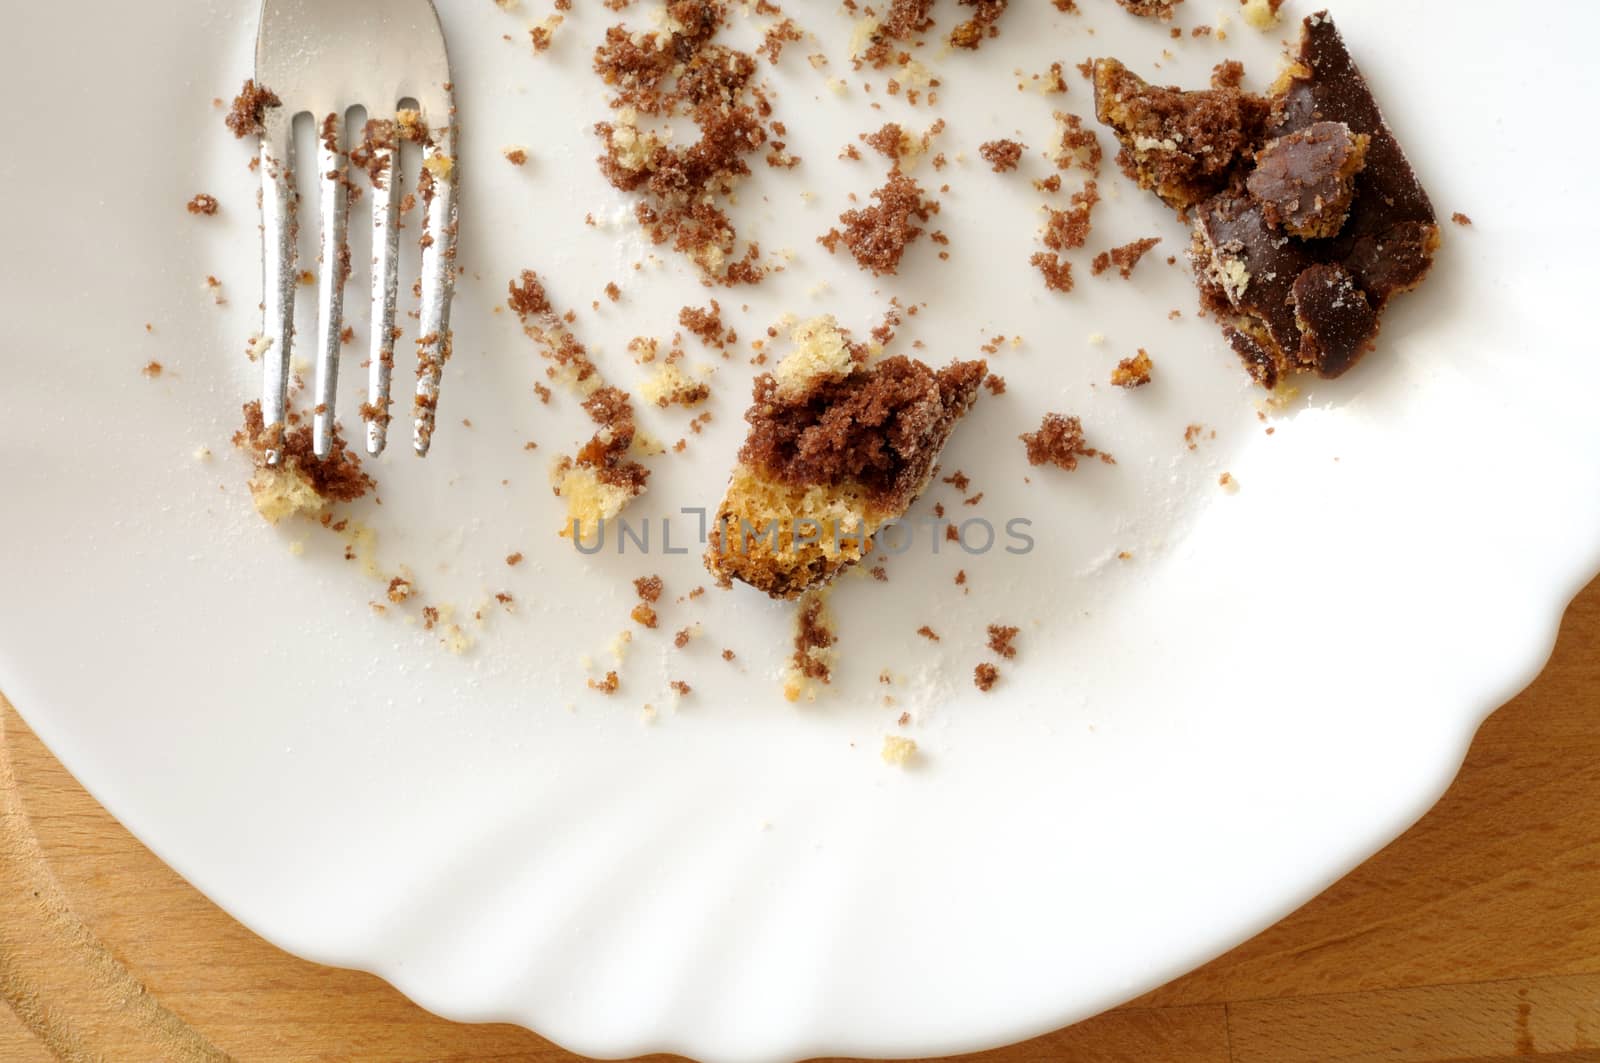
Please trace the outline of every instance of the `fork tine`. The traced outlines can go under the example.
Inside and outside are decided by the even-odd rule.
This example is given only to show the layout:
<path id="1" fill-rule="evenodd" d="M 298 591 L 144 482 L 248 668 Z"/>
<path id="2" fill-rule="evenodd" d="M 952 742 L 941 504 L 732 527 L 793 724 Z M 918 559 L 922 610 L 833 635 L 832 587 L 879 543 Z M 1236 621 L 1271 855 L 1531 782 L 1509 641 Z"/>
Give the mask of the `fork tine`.
<path id="1" fill-rule="evenodd" d="M 348 209 L 344 164 L 339 152 L 340 115 L 331 112 L 323 121 L 318 137 L 317 166 L 321 228 L 320 246 L 321 267 L 319 281 L 319 341 L 315 371 L 315 399 L 313 427 L 313 451 L 318 458 L 327 458 L 333 449 L 333 431 L 336 415 L 337 379 L 341 348 L 343 290 L 350 270 L 347 224 Z"/>
<path id="2" fill-rule="evenodd" d="M 296 268 L 297 198 L 292 171 L 292 116 L 283 108 L 272 108 L 263 118 L 263 129 L 260 137 L 261 207 L 263 242 L 263 384 L 261 408 L 268 445 L 264 457 L 269 465 L 277 465 L 282 456 L 278 441 L 285 428 L 288 378 L 294 327 Z"/>
<path id="3" fill-rule="evenodd" d="M 450 311 L 454 285 L 458 220 L 457 215 L 456 133 L 453 121 L 425 146 L 421 185 L 426 203 L 425 227 L 422 239 L 421 298 L 421 333 L 418 342 L 417 384 L 414 405 L 414 450 L 420 456 L 427 455 L 434 430 L 438 390 L 444 364 L 451 355 Z M 435 112 L 453 118 L 449 106 Z"/>
<path id="4" fill-rule="evenodd" d="M 395 326 L 398 285 L 399 235 L 397 208 L 402 178 L 392 119 L 376 119 L 387 124 L 380 128 L 370 122 L 368 140 L 375 145 L 372 153 L 373 193 L 373 228 L 372 315 L 369 372 L 368 404 L 362 409 L 367 431 L 367 452 L 373 456 L 381 455 L 386 447 L 391 401 L 391 379 L 397 330 Z"/>

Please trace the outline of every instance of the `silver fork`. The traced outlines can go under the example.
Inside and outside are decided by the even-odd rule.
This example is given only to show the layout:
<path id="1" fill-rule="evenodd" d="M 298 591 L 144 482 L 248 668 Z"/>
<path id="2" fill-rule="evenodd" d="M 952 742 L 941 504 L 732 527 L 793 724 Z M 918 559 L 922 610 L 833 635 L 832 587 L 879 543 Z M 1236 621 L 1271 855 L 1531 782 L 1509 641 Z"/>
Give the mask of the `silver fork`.
<path id="1" fill-rule="evenodd" d="M 433 434 L 440 377 L 451 352 L 450 309 L 454 288 L 457 229 L 456 124 L 448 59 L 442 30 L 431 0 L 263 0 L 257 38 L 256 81 L 283 102 L 263 114 L 260 153 L 262 188 L 264 353 L 263 419 L 268 431 L 285 423 L 296 288 L 297 201 L 291 128 L 296 115 L 309 112 L 318 124 L 316 169 L 321 230 L 312 444 L 318 458 L 332 453 L 345 283 L 349 271 L 347 173 L 341 143 L 347 110 L 360 105 L 392 135 L 372 137 L 373 249 L 369 402 L 362 407 L 368 454 L 380 455 L 386 446 L 396 328 L 401 172 L 396 130 L 403 100 L 417 101 L 425 135 L 418 184 L 424 202 L 417 379 L 413 408 L 415 452 L 426 456 Z M 271 447 L 266 460 L 276 464 L 281 454 Z"/>

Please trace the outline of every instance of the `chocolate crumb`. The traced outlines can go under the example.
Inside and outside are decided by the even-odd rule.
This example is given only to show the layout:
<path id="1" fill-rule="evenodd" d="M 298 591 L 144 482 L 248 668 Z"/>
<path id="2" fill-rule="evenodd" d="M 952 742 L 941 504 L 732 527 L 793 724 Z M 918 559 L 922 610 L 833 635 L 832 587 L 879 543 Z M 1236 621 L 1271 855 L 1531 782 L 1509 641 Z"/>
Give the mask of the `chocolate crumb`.
<path id="1" fill-rule="evenodd" d="M 988 639 L 988 648 L 997 655 L 1005 659 L 1014 659 L 1017 652 L 1013 644 L 1016 637 L 1020 632 L 1020 627 L 992 624 L 987 627 Z"/>
<path id="2" fill-rule="evenodd" d="M 895 274 L 908 246 L 923 234 L 924 230 L 916 221 L 927 222 L 938 209 L 938 204 L 927 199 L 923 190 L 913 177 L 901 173 L 892 173 L 884 185 L 871 193 L 874 205 L 844 212 L 839 216 L 844 230 L 835 228 L 817 239 L 832 254 L 842 242 L 863 269 L 871 271 L 874 275 Z"/>
<path id="3" fill-rule="evenodd" d="M 1051 412 L 1045 414 L 1037 431 L 1019 436 L 1025 445 L 1028 462 L 1034 466 L 1050 464 L 1067 471 L 1076 470 L 1080 458 L 1097 458 L 1108 464 L 1115 464 L 1110 455 L 1087 446 L 1080 419 Z"/>
<path id="4" fill-rule="evenodd" d="M 1144 256 L 1152 249 L 1161 242 L 1160 238 L 1144 238 L 1098 254 L 1092 262 L 1092 274 L 1098 276 L 1115 267 L 1124 280 L 1131 278 L 1133 271 Z"/>
<path id="5" fill-rule="evenodd" d="M 1027 145 L 1012 140 L 1002 139 L 986 142 L 979 147 L 979 155 L 991 164 L 993 172 L 1000 173 L 1015 170 Z"/>
<path id="6" fill-rule="evenodd" d="M 258 135 L 264 132 L 263 119 L 266 109 L 281 106 L 281 101 L 277 95 L 264 86 L 257 85 L 253 79 L 247 79 L 224 119 L 226 126 L 239 139 L 252 135 Z"/>

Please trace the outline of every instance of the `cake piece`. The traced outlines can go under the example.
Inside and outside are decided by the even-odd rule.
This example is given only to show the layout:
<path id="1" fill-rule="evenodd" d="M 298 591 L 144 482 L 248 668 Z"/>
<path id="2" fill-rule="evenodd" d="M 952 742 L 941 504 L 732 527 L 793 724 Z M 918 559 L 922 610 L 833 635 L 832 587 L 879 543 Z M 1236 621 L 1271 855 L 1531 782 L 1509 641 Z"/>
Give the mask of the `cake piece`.
<path id="1" fill-rule="evenodd" d="M 1184 0 L 1117 0 L 1123 7 L 1137 16 L 1151 18 L 1157 18 L 1163 21 L 1169 21 L 1173 18 L 1174 8 Z"/>
<path id="2" fill-rule="evenodd" d="M 1260 118 L 1255 103 L 1221 106 L 1216 86 L 1208 92 L 1150 90 L 1113 60 L 1096 62 L 1097 112 L 1124 140 L 1125 170 L 1192 220 L 1191 255 L 1203 307 L 1221 321 L 1226 336 L 1256 382 L 1271 389 L 1289 372 L 1312 371 L 1325 378 L 1338 377 L 1372 349 L 1383 310 L 1393 296 L 1418 286 L 1431 267 L 1440 232 L 1432 206 L 1332 20 L 1321 12 L 1305 19 L 1297 50 L 1262 103 L 1270 109 Z M 1216 148 L 1198 168 L 1186 165 L 1184 148 L 1194 152 L 1193 131 Z M 1173 146 L 1139 147 L 1158 127 L 1174 131 Z M 1225 148 L 1230 153 L 1226 167 L 1214 163 Z"/>
<path id="3" fill-rule="evenodd" d="M 323 460 L 315 456 L 310 425 L 304 422 L 266 427 L 259 401 L 253 401 L 243 406 L 244 424 L 231 441 L 249 456 L 255 469 L 248 483 L 253 504 L 260 516 L 272 525 L 295 515 L 320 517 L 331 504 L 351 502 L 364 496 L 376 486 L 372 479 L 363 469 L 359 456 L 347 446 L 339 426 L 335 425 L 332 453 Z M 282 459 L 274 465 L 268 463 L 268 453 L 277 450 Z"/>
<path id="4" fill-rule="evenodd" d="M 755 381 L 753 403 L 746 416 L 750 429 L 709 537 L 706 567 L 723 581 L 740 580 L 778 599 L 791 599 L 827 582 L 871 552 L 873 536 L 887 523 L 902 516 L 931 479 L 934 464 L 958 422 L 972 406 L 988 368 L 983 361 L 956 362 L 938 372 L 914 359 L 896 355 L 868 365 L 866 346 L 852 341 L 830 316 L 797 325 L 792 334 L 794 349 L 773 371 Z"/>
<path id="5" fill-rule="evenodd" d="M 1117 161 L 1125 173 L 1142 187 L 1153 191 L 1180 212 L 1224 189 L 1239 163 L 1259 140 L 1269 118 L 1269 102 L 1229 84 L 1217 84 L 1209 90 L 1189 91 L 1152 85 L 1114 59 L 1098 59 L 1093 65 L 1096 118 L 1113 130 L 1122 146 Z"/>
<path id="6" fill-rule="evenodd" d="M 1250 196 L 1259 203 L 1269 224 L 1304 240 L 1336 236 L 1346 223 L 1355 191 L 1355 179 L 1364 167 L 1370 136 L 1355 133 L 1342 122 L 1320 121 L 1267 143 L 1256 153 L 1254 169 L 1245 180 Z"/>

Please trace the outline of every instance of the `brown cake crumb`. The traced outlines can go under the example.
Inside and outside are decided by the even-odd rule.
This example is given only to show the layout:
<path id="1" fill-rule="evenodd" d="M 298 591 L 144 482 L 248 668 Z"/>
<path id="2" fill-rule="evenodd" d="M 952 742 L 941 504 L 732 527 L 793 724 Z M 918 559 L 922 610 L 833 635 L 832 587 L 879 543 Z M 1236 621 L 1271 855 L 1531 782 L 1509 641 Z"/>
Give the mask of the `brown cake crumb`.
<path id="1" fill-rule="evenodd" d="M 1472 219 L 1467 215 L 1460 212 L 1454 212 L 1451 217 L 1452 221 L 1459 226 L 1468 227 L 1473 224 Z"/>
<path id="2" fill-rule="evenodd" d="M 515 552 L 505 557 L 505 563 L 509 566 L 514 567 L 519 564 L 524 560 L 524 555 L 520 552 Z"/>
<path id="3" fill-rule="evenodd" d="M 528 156 L 526 150 L 521 148 L 506 149 L 503 153 L 505 159 L 513 165 L 520 167 L 525 165 L 528 160 Z"/>
<path id="4" fill-rule="evenodd" d="M 902 173 L 892 173 L 884 186 L 870 193 L 875 205 L 843 212 L 839 217 L 844 229 L 832 229 L 817 240 L 833 254 L 842 241 L 860 266 L 876 275 L 895 274 L 908 246 L 924 233 L 924 229 L 913 221 L 927 222 L 938 209 L 938 204 L 925 198 L 925 193 L 915 179 Z"/>
<path id="5" fill-rule="evenodd" d="M 1074 285 L 1072 270 L 1072 264 L 1054 252 L 1034 252 L 1029 261 L 1043 276 L 1047 289 L 1064 293 L 1073 291 Z"/>
<path id="6" fill-rule="evenodd" d="M 151 360 L 139 371 L 147 378 L 154 379 L 160 377 L 165 369 L 161 361 Z"/>
<path id="7" fill-rule="evenodd" d="M 940 637 L 930 626 L 924 625 L 917 630 L 917 634 L 928 640 L 936 643 L 941 641 Z"/>
<path id="8" fill-rule="evenodd" d="M 1106 464 L 1116 464 L 1110 455 L 1087 446 L 1080 419 L 1051 412 L 1045 414 L 1038 431 L 1024 434 L 1019 437 L 1024 443 L 1029 464 L 1035 466 L 1050 464 L 1067 471 L 1076 470 L 1080 458 L 1098 458 Z"/>
<path id="9" fill-rule="evenodd" d="M 620 300 L 621 294 L 621 288 L 613 281 L 606 284 L 604 292 L 610 302 L 616 302 Z"/>
<path id="10" fill-rule="evenodd" d="M 1009 0 L 958 0 L 962 5 L 974 8 L 971 18 L 957 25 L 950 35 L 949 42 L 953 47 L 974 50 L 980 47 L 984 39 L 998 36 L 998 21 L 1008 8 Z"/>
<path id="11" fill-rule="evenodd" d="M 238 138 L 264 133 L 263 119 L 265 110 L 282 105 L 276 94 L 264 86 L 259 85 L 252 79 L 247 79 L 224 119 L 227 127 Z"/>
<path id="12" fill-rule="evenodd" d="M 1151 374 L 1153 363 L 1147 352 L 1141 348 L 1134 357 L 1122 359 L 1111 374 L 1110 381 L 1114 386 L 1130 389 L 1150 384 L 1152 378 Z"/>
<path id="13" fill-rule="evenodd" d="M 197 193 L 186 205 L 187 211 L 194 215 L 213 216 L 217 214 L 219 207 L 218 201 L 214 196 L 204 193 Z"/>
<path id="14" fill-rule="evenodd" d="M 680 649 L 685 648 L 694 637 L 694 630 L 690 627 L 686 627 L 677 631 L 674 636 L 673 643 L 676 648 Z"/>
<path id="15" fill-rule="evenodd" d="M 1081 117 L 1067 112 L 1056 112 L 1054 117 L 1058 124 L 1060 139 L 1058 150 L 1053 160 L 1057 168 L 1064 171 L 1076 167 L 1086 172 L 1092 177 L 1098 177 L 1103 155 L 1097 136 L 1092 130 L 1085 128 Z"/>
<path id="16" fill-rule="evenodd" d="M 769 62 L 775 65 L 778 63 L 784 44 L 804 40 L 804 34 L 791 18 L 784 18 L 766 31 L 761 45 L 756 49 L 758 53 L 765 55 Z"/>
<path id="17" fill-rule="evenodd" d="M 724 0 L 674 0 L 666 29 L 632 34 L 624 24 L 610 27 L 594 58 L 594 69 L 613 91 L 614 119 L 594 127 L 606 148 L 598 160 L 603 175 L 619 190 L 640 194 L 635 214 L 654 243 L 672 242 L 675 249 L 689 256 L 710 280 L 729 285 L 760 282 L 759 247 L 749 243 L 740 254 L 734 224 L 718 200 L 730 197 L 741 179 L 750 174 L 749 158 L 767 146 L 771 102 L 756 80 L 757 59 L 714 40 L 727 18 Z M 689 145 L 673 145 L 648 125 L 668 123 L 685 117 L 699 129 L 699 138 Z"/>
<path id="18" fill-rule="evenodd" d="M 526 333 L 539 344 L 543 355 L 552 363 L 546 373 L 569 383 L 585 397 L 583 407 L 597 427 L 595 435 L 573 456 L 562 456 L 551 471 L 553 492 L 568 501 L 569 521 L 577 524 L 579 535 L 588 538 L 602 520 L 612 518 L 633 498 L 643 493 L 651 472 L 631 457 L 637 432 L 631 398 L 625 391 L 601 383 L 599 372 L 583 344 L 568 329 L 572 314 L 557 315 L 537 274 L 526 269 L 509 287 L 508 306 L 520 317 Z"/>
<path id="19" fill-rule="evenodd" d="M 1020 627 L 992 624 L 987 627 L 988 641 L 988 648 L 998 656 L 1005 659 L 1014 659 L 1017 652 L 1013 644 L 1016 637 L 1020 632 Z"/>
<path id="20" fill-rule="evenodd" d="M 1100 199 L 1096 181 L 1089 180 L 1081 191 L 1073 193 L 1068 210 L 1058 210 L 1046 207 L 1046 224 L 1041 240 L 1048 249 L 1058 252 L 1081 248 L 1086 243 L 1092 227 L 1091 212 Z"/>
<path id="21" fill-rule="evenodd" d="M 814 700 L 816 686 L 831 684 L 833 662 L 836 657 L 834 646 L 837 641 L 823 595 L 819 593 L 810 593 L 802 600 L 796 613 L 795 623 L 794 650 L 785 682 L 784 693 L 788 701 L 799 701 L 803 696 Z"/>
<path id="22" fill-rule="evenodd" d="M 412 597 L 414 590 L 412 583 L 407 579 L 397 576 L 390 580 L 386 593 L 389 601 L 397 604 L 402 603 Z"/>
<path id="23" fill-rule="evenodd" d="M 692 687 L 686 682 L 682 680 L 674 680 L 669 683 L 670 688 L 679 698 L 686 697 L 692 693 Z"/>
<path id="24" fill-rule="evenodd" d="M 654 603 L 659 601 L 664 591 L 664 583 L 660 576 L 653 575 L 634 579 L 634 585 L 637 595 L 643 602 Z"/>
<path id="25" fill-rule="evenodd" d="M 979 149 L 980 156 L 990 163 L 993 172 L 1000 173 L 1016 169 L 1027 146 L 1012 140 L 1002 139 L 983 143 Z"/>
<path id="26" fill-rule="evenodd" d="M 979 690 L 986 693 L 991 691 L 999 679 L 999 670 L 995 665 L 986 662 L 978 664 L 974 670 L 974 678 L 975 684 Z"/>
<path id="27" fill-rule="evenodd" d="M 992 395 L 997 396 L 1005 394 L 1006 390 L 1006 383 L 1005 378 L 996 374 L 991 373 L 984 379 L 984 386 Z"/>
<path id="28" fill-rule="evenodd" d="M 620 686 L 620 682 L 617 671 L 607 671 L 604 679 L 597 681 L 591 677 L 586 680 L 588 688 L 608 696 L 615 694 Z"/>
<path id="29" fill-rule="evenodd" d="M 658 614 L 652 606 L 644 602 L 640 602 L 631 610 L 630 615 L 632 619 L 647 629 L 655 629 L 658 625 Z"/>
<path id="30" fill-rule="evenodd" d="M 727 662 L 732 662 L 736 656 L 735 652 L 731 649 L 724 648 L 721 652 L 722 659 Z"/>
<path id="31" fill-rule="evenodd" d="M 1092 262 L 1092 273 L 1098 276 L 1115 267 L 1124 279 L 1130 279 L 1135 268 L 1146 254 L 1161 242 L 1160 238 L 1143 238 L 1098 254 Z"/>
<path id="32" fill-rule="evenodd" d="M 1151 18 L 1157 18 L 1163 21 L 1170 21 L 1173 17 L 1175 6 L 1184 0 L 1117 0 L 1123 7 L 1137 16 Z"/>
<path id="33" fill-rule="evenodd" d="M 724 338 L 724 327 L 719 303 L 714 298 L 708 307 L 704 309 L 687 306 L 681 307 L 678 320 L 682 326 L 708 346 L 723 348 L 729 341 Z"/>

